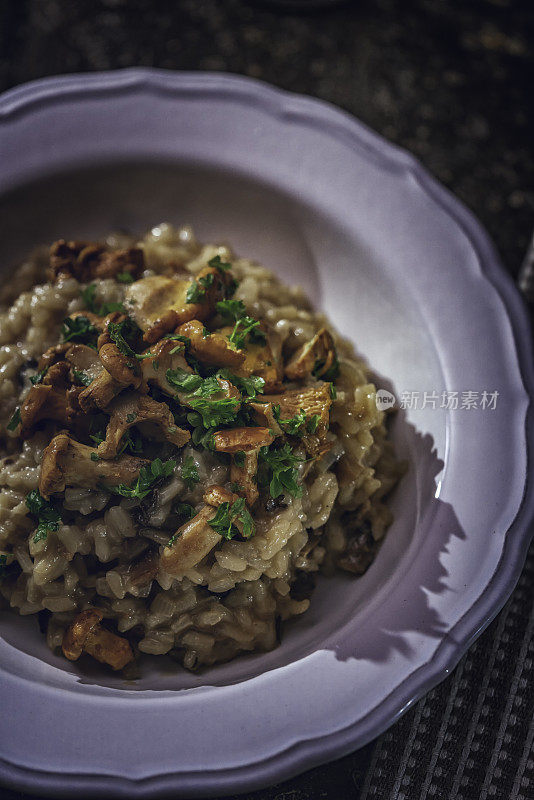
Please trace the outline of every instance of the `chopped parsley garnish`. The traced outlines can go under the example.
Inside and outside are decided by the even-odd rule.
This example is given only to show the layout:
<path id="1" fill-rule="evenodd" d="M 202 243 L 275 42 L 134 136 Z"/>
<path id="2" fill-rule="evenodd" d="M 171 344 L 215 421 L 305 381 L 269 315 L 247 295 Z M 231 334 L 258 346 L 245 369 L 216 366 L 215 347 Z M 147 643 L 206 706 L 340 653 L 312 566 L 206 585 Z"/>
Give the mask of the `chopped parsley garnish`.
<path id="1" fill-rule="evenodd" d="M 240 390 L 242 394 L 246 394 L 248 397 L 253 398 L 259 393 L 263 393 L 265 384 L 265 380 L 258 376 L 252 375 L 248 377 L 241 377 L 234 375 L 229 369 L 225 368 L 218 371 L 217 375 L 228 380 Z"/>
<path id="2" fill-rule="evenodd" d="M 229 502 L 222 503 L 218 508 L 217 512 L 209 524 L 220 536 L 227 539 L 231 539 L 240 535 L 247 539 L 254 535 L 255 530 L 253 519 L 245 505 L 245 498 L 239 498 L 231 506 Z M 233 522 L 236 520 L 242 523 L 242 535 L 239 529 Z"/>
<path id="3" fill-rule="evenodd" d="M 309 433 L 314 434 L 316 433 L 320 419 L 319 415 L 315 414 L 310 417 L 307 424 L 307 429 Z"/>
<path id="4" fill-rule="evenodd" d="M 237 321 L 246 315 L 246 310 L 243 302 L 239 300 L 234 300 L 229 299 L 217 302 L 216 307 L 218 312 L 223 318 L 225 322 L 231 323 Z"/>
<path id="5" fill-rule="evenodd" d="M 64 319 L 61 330 L 61 334 L 64 342 L 71 341 L 75 341 L 79 343 L 85 344 L 95 349 L 99 333 L 96 327 L 90 321 L 87 317 L 81 315 L 76 317 L 68 317 Z"/>
<path id="6" fill-rule="evenodd" d="M 164 462 L 158 457 L 147 466 L 141 467 L 138 478 L 134 485 L 129 487 L 124 484 L 120 484 L 116 486 L 106 486 L 106 488 L 113 493 L 124 497 L 133 498 L 144 498 L 155 488 L 155 484 L 168 477 L 172 474 L 176 465 L 175 461 L 171 459 Z"/>
<path id="7" fill-rule="evenodd" d="M 186 297 L 186 303 L 202 303 L 206 296 L 206 290 L 212 286 L 214 282 L 214 273 L 210 273 L 205 276 L 201 277 L 197 280 L 193 280 L 187 290 Z"/>
<path id="8" fill-rule="evenodd" d="M 128 413 L 126 416 L 126 422 L 129 424 L 133 423 L 137 417 L 137 412 L 131 412 L 133 413 Z"/>
<path id="9" fill-rule="evenodd" d="M 95 298 L 97 287 L 96 283 L 92 283 L 87 286 L 81 293 L 83 301 L 87 310 L 101 317 L 103 317 L 113 312 L 119 312 L 124 313 L 127 311 L 121 302 L 107 302 L 100 304 L 97 303 Z"/>
<path id="10" fill-rule="evenodd" d="M 206 428 L 211 428 L 234 421 L 241 402 L 234 398 L 212 398 L 216 394 L 222 390 L 215 376 L 204 378 L 195 373 L 189 373 L 180 367 L 175 370 L 167 370 L 166 377 L 170 385 L 174 386 L 187 395 L 187 404 L 194 412 L 187 415 L 188 422 L 194 427 L 202 426 Z"/>
<path id="11" fill-rule="evenodd" d="M 192 490 L 195 484 L 197 484 L 200 480 L 198 469 L 192 456 L 189 456 L 185 458 L 181 467 L 181 476 L 188 489 Z"/>
<path id="12" fill-rule="evenodd" d="M 290 435 L 302 435 L 305 431 L 306 419 L 306 415 L 302 407 L 300 410 L 294 417 L 287 419 L 281 419 L 280 405 L 273 405 L 273 415 L 275 419 L 285 432 Z"/>
<path id="13" fill-rule="evenodd" d="M 37 385 L 41 383 L 46 374 L 48 370 L 47 366 L 44 369 L 38 372 L 34 375 L 30 377 L 30 381 L 33 385 Z"/>
<path id="14" fill-rule="evenodd" d="M 228 338 L 238 349 L 242 349 L 248 336 L 252 343 L 260 343 L 264 344 L 266 340 L 265 334 L 259 328 L 260 322 L 247 314 L 243 302 L 239 300 L 230 300 L 219 301 L 216 305 L 217 311 L 227 323 L 235 322 L 233 331 Z"/>
<path id="15" fill-rule="evenodd" d="M 13 431 L 17 428 L 21 421 L 21 416 L 20 407 L 17 407 L 14 412 L 7 424 L 7 428 L 9 431 Z"/>
<path id="16" fill-rule="evenodd" d="M 106 328 L 111 339 L 123 355 L 141 360 L 152 356 L 151 352 L 141 355 L 134 351 L 139 348 L 142 332 L 138 325 L 132 318 L 127 316 L 123 321 L 116 323 L 110 323 Z"/>
<path id="17" fill-rule="evenodd" d="M 271 496 L 275 498 L 286 492 L 295 497 L 301 497 L 302 489 L 298 482 L 298 472 L 296 465 L 302 460 L 293 454 L 290 445 L 286 443 L 280 448 L 276 449 L 271 446 L 264 446 L 260 449 L 259 458 L 258 483 L 262 486 L 269 486 Z"/>
<path id="18" fill-rule="evenodd" d="M 133 283 L 135 279 L 134 279 L 133 275 L 129 272 L 121 272 L 123 273 L 119 273 L 115 276 L 117 281 L 124 284 L 129 284 Z"/>
<path id="19" fill-rule="evenodd" d="M 194 413 L 187 415 L 188 420 L 193 427 L 197 427 L 201 421 L 204 428 L 214 428 L 234 421 L 241 402 L 234 398 L 213 399 L 194 395 L 188 398 L 188 405 L 192 408 Z"/>
<path id="20" fill-rule="evenodd" d="M 38 490 L 32 490 L 26 497 L 26 505 L 32 515 L 37 518 L 38 524 L 37 530 L 33 539 L 35 543 L 43 539 L 46 539 L 49 531 L 57 531 L 62 521 L 61 514 L 54 504 L 46 500 L 42 496 Z"/>
<path id="21" fill-rule="evenodd" d="M 172 506 L 172 510 L 177 514 L 187 519 L 191 519 L 195 514 L 195 510 L 193 506 L 187 503 L 177 502 Z"/>
<path id="22" fill-rule="evenodd" d="M 106 436 L 108 421 L 107 415 L 100 413 L 89 416 L 89 428 L 88 433 L 89 437 L 94 443 L 97 446 L 105 440 Z"/>
<path id="23" fill-rule="evenodd" d="M 236 465 L 240 468 L 244 468 L 246 455 L 244 451 L 237 451 L 234 455 L 234 461 Z"/>
<path id="24" fill-rule="evenodd" d="M 193 429 L 191 436 L 193 444 L 197 447 L 202 447 L 208 450 L 214 451 L 214 443 L 213 432 L 210 430 L 205 430 L 203 426 L 199 425 Z M 221 456 L 226 454 L 217 454 Z"/>
<path id="25" fill-rule="evenodd" d="M 73 375 L 74 379 L 79 385 L 88 386 L 92 383 L 92 379 L 93 380 L 87 372 L 73 368 Z"/>
<path id="26" fill-rule="evenodd" d="M 304 409 L 301 408 L 299 412 L 294 416 L 288 419 L 281 419 L 280 405 L 273 405 L 273 416 L 286 434 L 297 436 L 303 436 L 307 432 L 312 434 L 316 432 L 320 420 L 320 416 L 316 414 L 308 418 L 305 413 Z"/>
<path id="27" fill-rule="evenodd" d="M 223 272 L 227 271 L 231 269 L 231 264 L 227 262 L 222 262 L 220 255 L 217 255 L 208 261 L 208 266 L 216 268 L 220 271 Z"/>
<path id="28" fill-rule="evenodd" d="M 91 461 L 96 462 L 100 461 L 100 456 L 96 453 L 91 453 L 90 457 Z"/>
<path id="29" fill-rule="evenodd" d="M 166 334 L 163 338 L 174 340 L 181 342 L 188 348 L 191 344 L 191 339 L 188 337 L 183 336 L 179 334 Z"/>
<path id="30" fill-rule="evenodd" d="M 337 397 L 337 390 L 335 385 L 333 384 L 335 383 L 330 383 L 330 395 L 332 400 L 335 400 Z"/>
<path id="31" fill-rule="evenodd" d="M 117 458 L 122 454 L 127 451 L 135 455 L 141 455 L 143 452 L 143 445 L 141 437 L 137 431 L 128 430 L 122 437 L 120 446 L 117 452 Z"/>
<path id="32" fill-rule="evenodd" d="M 196 390 L 202 385 L 203 380 L 201 376 L 195 373 L 191 373 L 182 368 L 179 367 L 174 370 L 168 369 L 166 372 L 166 378 L 168 383 L 183 392 L 188 393 L 194 392 Z M 217 383 L 218 389 L 220 388 Z"/>
<path id="33" fill-rule="evenodd" d="M 324 372 L 321 372 L 325 364 L 324 359 L 318 359 L 315 363 L 312 373 L 314 376 L 326 381 L 335 381 L 339 374 L 339 362 L 337 356 L 330 367 Z"/>
<path id="34" fill-rule="evenodd" d="M 252 343 L 261 344 L 266 344 L 266 339 L 265 334 L 259 328 L 260 322 L 247 315 L 237 321 L 232 332 L 228 338 L 230 342 L 234 344 L 237 349 L 242 349 L 245 345 L 247 336 Z"/>

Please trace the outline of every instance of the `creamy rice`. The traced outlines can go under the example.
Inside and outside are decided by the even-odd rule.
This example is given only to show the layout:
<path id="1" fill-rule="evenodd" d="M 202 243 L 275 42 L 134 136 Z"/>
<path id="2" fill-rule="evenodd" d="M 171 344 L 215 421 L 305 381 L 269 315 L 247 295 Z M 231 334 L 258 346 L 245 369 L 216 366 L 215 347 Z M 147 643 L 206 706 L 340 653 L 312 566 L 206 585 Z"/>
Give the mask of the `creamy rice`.
<path id="1" fill-rule="evenodd" d="M 301 289 L 282 284 L 270 271 L 248 259 L 236 258 L 227 246 L 199 244 L 190 229 L 161 224 L 136 244 L 144 251 L 145 267 L 142 277 L 173 274 L 176 270 L 196 275 L 216 256 L 229 263 L 239 284 L 233 299 L 242 301 L 251 317 L 269 324 L 279 336 L 286 360 L 327 325 L 334 338 L 340 365 L 331 407 L 327 452 L 309 463 L 304 448 L 297 441 L 293 450 L 299 457 L 302 497 L 285 494 L 270 504 L 262 495 L 254 509 L 255 535 L 222 540 L 205 558 L 176 576 L 159 566 L 153 578 L 144 584 L 134 581 L 129 567 L 148 553 L 161 554 L 173 533 L 173 504 L 181 500 L 198 510 L 202 505 L 204 489 L 210 485 L 229 486 L 231 468 L 213 452 L 188 445 L 170 455 L 177 462 L 172 474 L 153 491 L 150 502 L 115 495 L 103 488 L 67 486 L 61 498 L 62 521 L 57 530 L 49 530 L 43 538 L 36 537 L 36 519 L 27 513 L 26 496 L 38 487 L 43 452 L 61 426 L 45 420 L 24 440 L 5 426 L 32 386 L 30 379 L 43 352 L 59 342 L 62 319 L 84 308 L 79 280 L 68 276 L 54 284 L 46 280 L 47 251 L 40 251 L 23 264 L 4 291 L 0 328 L 0 406 L 2 459 L 0 463 L 0 547 L 5 563 L 0 589 L 6 605 L 23 615 L 42 613 L 50 648 L 60 649 L 67 628 L 82 610 L 98 607 L 108 629 L 128 639 L 134 653 L 169 654 L 189 669 L 230 659 L 241 653 L 274 648 L 279 640 L 281 622 L 306 611 L 310 602 L 310 577 L 319 572 L 331 573 L 350 549 L 356 556 L 356 573 L 364 571 L 392 519 L 385 500 L 403 472 L 387 436 L 385 415 L 375 404 L 376 389 L 363 362 L 355 355 L 352 345 L 335 333 L 323 315 L 313 310 Z M 97 282 L 97 296 L 100 303 L 125 302 L 129 287 L 109 277 Z M 200 480 L 189 489 L 180 475 L 185 459 L 193 459 Z M 134 239 L 113 235 L 105 243 L 112 248 L 132 246 Z"/>

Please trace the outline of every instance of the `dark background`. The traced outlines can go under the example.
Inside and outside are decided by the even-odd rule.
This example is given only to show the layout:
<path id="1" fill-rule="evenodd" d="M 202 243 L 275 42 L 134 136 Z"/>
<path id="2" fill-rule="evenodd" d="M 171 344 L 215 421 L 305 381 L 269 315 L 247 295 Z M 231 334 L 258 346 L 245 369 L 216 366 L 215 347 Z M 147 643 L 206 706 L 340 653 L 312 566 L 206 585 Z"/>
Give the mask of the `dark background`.
<path id="1" fill-rule="evenodd" d="M 259 78 L 289 90 L 310 94 L 340 105 L 392 141 L 412 151 L 434 175 L 463 200 L 483 222 L 498 247 L 506 268 L 516 277 L 533 229 L 534 185 L 534 2 L 505 0 L 355 0 L 351 2 L 259 0 L 70 0 L 0 0 L 0 91 L 29 80 L 53 74 L 147 65 L 172 69 L 229 71 Z M 533 606 L 534 554 L 532 550 L 520 583 L 505 609 L 461 662 L 454 675 L 417 704 L 386 734 L 356 753 L 273 788 L 245 796 L 251 800 L 305 800 L 312 798 L 400 800 L 439 798 L 454 800 L 534 798 L 534 691 L 534 611 Z M 5 799 L 23 796 L 6 792 Z"/>

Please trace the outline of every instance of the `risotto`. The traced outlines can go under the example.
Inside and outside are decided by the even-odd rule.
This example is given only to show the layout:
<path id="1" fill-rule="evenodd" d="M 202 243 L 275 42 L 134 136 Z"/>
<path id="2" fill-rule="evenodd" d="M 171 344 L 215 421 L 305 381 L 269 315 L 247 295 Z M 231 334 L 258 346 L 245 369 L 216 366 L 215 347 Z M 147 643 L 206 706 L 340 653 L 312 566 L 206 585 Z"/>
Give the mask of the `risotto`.
<path id="1" fill-rule="evenodd" d="M 160 224 L 141 240 L 112 234 L 100 243 L 59 241 L 24 262 L 3 291 L 0 319 L 1 420 L 0 501 L 0 589 L 4 604 L 24 615 L 36 614 L 49 646 L 71 660 L 93 658 L 128 675 L 140 654 L 169 655 L 189 669 L 224 661 L 246 652 L 271 650 L 280 640 L 283 622 L 307 610 L 317 573 L 342 569 L 359 576 L 367 569 L 392 518 L 385 501 L 404 469 L 395 456 L 366 366 L 297 288 L 284 285 L 267 269 L 247 259 L 235 257 L 227 246 L 199 244 L 190 229 Z"/>

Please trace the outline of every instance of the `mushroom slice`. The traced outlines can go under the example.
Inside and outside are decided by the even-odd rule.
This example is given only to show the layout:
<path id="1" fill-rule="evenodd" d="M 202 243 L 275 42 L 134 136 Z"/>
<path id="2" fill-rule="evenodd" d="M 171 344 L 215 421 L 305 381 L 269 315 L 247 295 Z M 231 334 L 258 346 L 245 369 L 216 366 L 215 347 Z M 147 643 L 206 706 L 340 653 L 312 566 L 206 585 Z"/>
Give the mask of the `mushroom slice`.
<path id="1" fill-rule="evenodd" d="M 274 437 L 268 428 L 254 427 L 242 427 L 218 431 L 213 434 L 213 446 L 216 451 L 229 453 L 233 454 L 242 451 L 246 452 L 257 449 L 262 446 L 271 444 Z"/>
<path id="2" fill-rule="evenodd" d="M 67 406 L 67 391 L 69 384 L 69 364 L 63 360 L 52 365 L 48 370 L 41 383 L 31 387 L 22 404 L 20 411 L 21 423 L 20 436 L 24 438 L 28 437 L 36 424 L 42 420 L 51 420 L 66 424 L 68 415 Z"/>
<path id="3" fill-rule="evenodd" d="M 218 485 L 211 485 L 204 491 L 203 498 L 204 502 L 213 507 L 218 508 L 223 503 L 227 502 L 231 504 L 236 501 L 240 496 Z"/>
<path id="4" fill-rule="evenodd" d="M 287 419 L 294 417 L 303 409 L 307 417 L 318 415 L 319 419 L 316 432 L 319 436 L 327 431 L 329 424 L 329 413 L 332 401 L 329 383 L 320 382 L 300 388 L 290 389 L 283 394 L 264 396 L 265 402 L 280 406 L 280 418 Z"/>
<path id="5" fill-rule="evenodd" d="M 39 490 L 45 499 L 51 494 L 64 491 L 66 487 L 78 486 L 84 488 L 96 489 L 103 484 L 117 485 L 121 483 L 131 485 L 138 478 L 141 467 L 150 463 L 146 460 L 124 455 L 113 461 L 102 460 L 96 449 L 82 444 L 71 438 L 64 432 L 55 436 L 44 451 L 39 482 Z"/>
<path id="6" fill-rule="evenodd" d="M 193 355 L 202 363 L 212 365 L 224 367 L 237 368 L 245 362 L 245 351 L 236 349 L 226 336 L 218 332 L 211 333 L 207 332 L 202 322 L 196 319 L 184 323 L 177 329 L 177 333 L 186 337 L 190 340 L 190 348 Z"/>
<path id="7" fill-rule="evenodd" d="M 191 373 L 194 372 L 184 358 L 184 345 L 180 341 L 163 338 L 142 355 L 145 356 L 141 362 L 141 370 L 144 382 L 157 385 L 164 393 L 172 396 L 176 393 L 166 379 L 167 370 L 175 370 L 179 368 Z"/>
<path id="8" fill-rule="evenodd" d="M 133 315 L 140 326 L 145 332 L 145 341 L 153 343 L 182 323 L 193 319 L 204 320 L 214 314 L 216 302 L 224 297 L 226 278 L 216 268 L 206 267 L 199 272 L 195 280 L 198 286 L 200 281 L 204 281 L 207 285 L 199 284 L 204 293 L 199 302 L 187 302 L 187 294 L 194 281 L 188 277 L 167 277 L 159 275 L 144 278 L 130 285 L 126 291 L 126 300 L 133 304 Z"/>
<path id="9" fill-rule="evenodd" d="M 129 248 L 122 250 L 110 250 L 99 243 L 80 241 L 73 241 L 67 242 L 62 239 L 53 243 L 50 249 L 50 259 L 48 271 L 48 277 L 53 282 L 62 277 L 72 276 L 81 282 L 85 282 L 95 278 L 107 278 L 114 277 L 120 273 L 128 272 L 135 277 L 144 269 L 144 254 L 141 248 Z"/>
<path id="10" fill-rule="evenodd" d="M 64 359 L 66 353 L 71 346 L 71 342 L 69 342 L 49 347 L 39 359 L 37 370 L 41 371 L 48 368 L 53 364 Z"/>
<path id="11" fill-rule="evenodd" d="M 330 333 L 326 328 L 321 328 L 311 340 L 302 346 L 295 352 L 285 368 L 285 375 L 291 380 L 302 380 L 313 373 L 318 377 L 325 375 L 337 364 L 337 355 L 334 341 Z"/>
<path id="12" fill-rule="evenodd" d="M 126 387 L 114 379 L 106 370 L 102 370 L 98 376 L 80 394 L 78 399 L 80 407 L 87 413 L 95 409 L 104 410 L 114 398 L 118 394 Z"/>
<path id="13" fill-rule="evenodd" d="M 73 344 L 67 350 L 64 357 L 74 370 L 84 373 L 91 381 L 97 378 L 103 369 L 97 352 L 92 348 L 82 344 Z"/>
<path id="14" fill-rule="evenodd" d="M 258 456 L 261 446 L 270 445 L 274 437 L 273 433 L 267 428 L 252 428 L 238 428 L 216 432 L 213 438 L 215 450 L 232 454 L 243 453 L 240 459 L 233 457 L 231 468 L 231 480 L 239 486 L 238 495 L 244 496 L 249 506 L 253 505 L 259 496 L 256 478 L 258 463 Z"/>
<path id="15" fill-rule="evenodd" d="M 245 359 L 239 367 L 235 367 L 234 371 L 237 376 L 246 377 L 253 375 L 263 378 L 265 382 L 264 391 L 269 392 L 280 390 L 283 374 L 283 366 L 281 358 L 281 338 L 275 331 L 269 330 L 264 326 L 259 329 L 265 334 L 265 344 L 247 341 L 243 351 Z M 235 328 L 226 325 L 217 332 L 229 338 Z"/>
<path id="16" fill-rule="evenodd" d="M 329 414 L 332 401 L 329 383 L 322 382 L 304 387 L 288 390 L 284 394 L 265 396 L 265 400 L 273 405 L 280 405 L 280 418 L 289 419 L 300 413 L 301 408 L 309 419 L 317 414 L 319 420 L 314 434 L 308 433 L 302 436 L 302 441 L 308 453 L 313 456 L 318 456 L 330 449 L 331 443 L 326 443 L 324 438 L 329 426 Z"/>
<path id="17" fill-rule="evenodd" d="M 105 331 L 99 338 L 99 361 L 104 368 L 96 378 L 80 393 L 79 402 L 82 409 L 88 411 L 97 408 L 102 410 L 107 408 L 108 404 L 112 401 L 114 397 L 127 387 L 140 388 L 143 381 L 141 370 L 137 361 L 123 354 L 115 343 L 108 341 L 109 335 Z"/>
<path id="18" fill-rule="evenodd" d="M 104 613 L 95 607 L 79 613 L 64 633 L 62 644 L 62 651 L 66 658 L 72 661 L 77 660 L 84 651 L 100 662 L 107 664 L 115 671 L 122 669 L 128 663 L 134 660 L 134 656 L 131 647 L 127 640 L 100 626 Z"/>
<path id="19" fill-rule="evenodd" d="M 179 528 L 163 551 L 160 561 L 162 569 L 171 575 L 176 576 L 195 566 L 218 544 L 222 541 L 222 537 L 208 524 L 216 515 L 216 508 L 211 505 L 205 505 L 194 517 Z"/>
<path id="20" fill-rule="evenodd" d="M 105 411 L 111 415 L 107 428 L 105 440 L 98 446 L 97 453 L 101 458 L 106 459 L 114 458 L 118 452 L 122 438 L 128 429 L 133 426 L 143 424 L 150 428 L 151 435 L 158 434 L 178 447 L 184 446 L 190 440 L 190 433 L 176 426 L 173 415 L 165 403 L 157 402 L 148 396 L 129 391 L 120 396 L 111 403 Z"/>
<path id="21" fill-rule="evenodd" d="M 273 404 L 269 402 L 263 402 L 259 400 L 248 402 L 248 407 L 253 411 L 254 419 L 260 426 L 269 428 L 276 436 L 281 435 L 283 432 L 275 418 L 273 410 Z"/>

